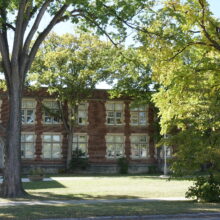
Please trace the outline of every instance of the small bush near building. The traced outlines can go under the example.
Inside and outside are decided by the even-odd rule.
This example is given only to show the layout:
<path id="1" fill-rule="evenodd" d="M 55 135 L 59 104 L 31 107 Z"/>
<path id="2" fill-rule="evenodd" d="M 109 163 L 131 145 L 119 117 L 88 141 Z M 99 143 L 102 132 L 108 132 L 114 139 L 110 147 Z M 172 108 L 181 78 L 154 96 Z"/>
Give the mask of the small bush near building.
<path id="1" fill-rule="evenodd" d="M 30 171 L 29 179 L 32 181 L 39 181 L 43 180 L 44 174 L 44 169 L 40 167 L 34 167 L 36 168 L 32 168 Z"/>
<path id="2" fill-rule="evenodd" d="M 88 160 L 88 159 L 85 154 L 86 153 L 84 153 L 79 149 L 75 149 L 77 150 L 73 151 L 72 156 L 72 160 L 71 158 L 70 164 L 69 166 L 70 170 L 83 170 L 87 169 L 89 165 Z"/>
<path id="3" fill-rule="evenodd" d="M 192 198 L 202 202 L 220 202 L 220 182 L 214 178 L 214 177 L 211 173 L 210 175 L 205 177 L 201 176 L 197 177 L 195 182 L 194 185 L 195 186 L 191 186 L 186 193 L 186 198 Z"/>
<path id="4" fill-rule="evenodd" d="M 158 172 L 158 167 L 155 165 L 150 165 L 148 168 L 148 173 L 151 174 L 157 174 Z"/>
<path id="5" fill-rule="evenodd" d="M 119 173 L 122 174 L 127 174 L 128 173 L 128 169 L 129 163 L 127 159 L 128 158 L 123 157 L 121 158 L 119 158 L 117 162 L 119 169 Z"/>

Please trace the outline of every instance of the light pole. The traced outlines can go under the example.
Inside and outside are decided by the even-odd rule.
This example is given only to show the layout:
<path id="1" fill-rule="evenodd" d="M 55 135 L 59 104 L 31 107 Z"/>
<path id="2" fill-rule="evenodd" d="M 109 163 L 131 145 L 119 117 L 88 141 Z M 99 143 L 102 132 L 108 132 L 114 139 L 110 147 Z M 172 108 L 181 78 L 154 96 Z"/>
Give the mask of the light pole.
<path id="1" fill-rule="evenodd" d="M 162 146 L 164 147 L 164 176 L 167 176 L 168 172 L 167 167 L 167 146 L 166 145 Z"/>
<path id="2" fill-rule="evenodd" d="M 165 143 L 163 146 L 164 150 L 163 148 L 164 152 L 164 171 L 163 169 L 164 173 L 164 176 L 167 176 L 168 172 L 167 165 L 167 147 Z M 167 137 L 166 133 L 164 136 L 164 139 L 168 138 Z"/>

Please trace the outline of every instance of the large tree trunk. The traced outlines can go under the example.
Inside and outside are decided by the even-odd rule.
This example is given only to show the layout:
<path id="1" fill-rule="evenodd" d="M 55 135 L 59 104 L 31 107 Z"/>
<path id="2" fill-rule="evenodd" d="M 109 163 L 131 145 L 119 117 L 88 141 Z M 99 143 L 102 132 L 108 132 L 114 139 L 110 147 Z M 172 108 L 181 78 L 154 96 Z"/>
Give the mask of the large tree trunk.
<path id="1" fill-rule="evenodd" d="M 0 136 L 0 170 L 2 170 L 4 166 L 4 151 L 5 141 L 2 136 L 1 138 Z"/>
<path id="2" fill-rule="evenodd" d="M 21 110 L 22 84 L 18 78 L 19 77 L 13 77 L 17 79 L 12 79 L 12 82 L 8 90 L 9 112 L 9 117 L 7 129 L 6 134 L 5 157 L 5 161 L 4 178 L 1 193 L 3 197 L 10 197 L 10 198 L 23 196 L 26 194 L 23 188 L 21 181 L 21 153 L 20 146 L 21 124 L 21 119 L 20 114 Z"/>
<path id="3" fill-rule="evenodd" d="M 72 147 L 73 133 L 72 128 L 68 133 L 68 144 L 67 148 L 68 146 L 67 153 L 67 157 L 66 166 L 68 170 L 69 168 L 70 162 L 72 158 Z"/>

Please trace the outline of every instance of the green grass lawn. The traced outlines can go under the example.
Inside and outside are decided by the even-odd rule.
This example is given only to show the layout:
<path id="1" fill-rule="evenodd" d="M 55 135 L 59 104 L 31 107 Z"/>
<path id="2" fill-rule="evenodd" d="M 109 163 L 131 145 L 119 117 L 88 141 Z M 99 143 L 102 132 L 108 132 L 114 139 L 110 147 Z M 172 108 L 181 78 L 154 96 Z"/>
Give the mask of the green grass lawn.
<path id="1" fill-rule="evenodd" d="M 55 176 L 55 181 L 49 182 L 38 182 L 24 183 L 24 187 L 30 195 L 29 197 L 19 199 L 23 200 L 44 199 L 48 200 L 81 199 L 99 199 L 144 198 L 178 197 L 184 197 L 186 190 L 192 183 L 191 181 L 183 180 L 169 180 L 146 176 L 97 176 L 95 177 L 76 177 L 72 179 L 64 179 L 58 180 Z M 156 202 L 120 203 L 106 204 L 108 203 L 86 204 L 64 205 L 47 205 L 27 206 L 21 205 L 13 207 L 0 207 L 0 219 L 31 219 L 71 217 L 78 217 L 118 215 L 136 215 L 159 214 L 193 213 L 196 212 L 220 212 L 220 204 L 210 203 L 197 203 L 190 201 L 166 202 L 168 201 L 158 201 Z M 1 199 L 0 201 L 6 201 L 5 199 Z"/>
<path id="2" fill-rule="evenodd" d="M 107 199 L 130 198 L 148 198 L 171 197 L 184 197 L 185 193 L 187 189 L 193 182 L 184 180 L 180 181 L 176 180 L 169 181 L 165 179 L 156 178 L 145 176 L 127 176 L 123 177 L 117 176 L 111 176 L 109 177 L 77 177 L 72 179 L 64 180 L 56 180 L 52 182 L 37 182 L 25 183 L 24 186 L 29 194 L 40 198 L 47 199 Z"/>
<path id="3" fill-rule="evenodd" d="M 28 206 L 4 207 L 0 207 L 0 219 L 14 219 L 29 220 L 48 218 L 65 218 L 75 217 L 80 218 L 80 217 L 103 216 L 124 216 L 156 214 L 177 214 L 181 213 L 212 212 L 220 212 L 220 204 L 210 203 L 195 203 L 188 201 L 186 202 L 153 202 L 133 203 L 97 204 L 63 205 L 57 205 L 39 206 L 41 205 L 33 206 Z"/>

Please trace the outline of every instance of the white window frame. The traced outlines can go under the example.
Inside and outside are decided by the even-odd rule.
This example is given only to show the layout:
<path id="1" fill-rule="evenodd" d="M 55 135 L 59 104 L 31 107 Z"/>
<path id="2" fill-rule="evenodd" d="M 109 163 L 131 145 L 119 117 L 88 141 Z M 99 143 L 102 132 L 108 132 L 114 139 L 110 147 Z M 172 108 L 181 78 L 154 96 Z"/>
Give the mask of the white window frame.
<path id="1" fill-rule="evenodd" d="M 41 135 L 42 141 L 42 158 L 45 160 L 58 160 L 62 159 L 62 143 L 63 137 L 61 133 L 49 132 L 51 133 L 47 132 L 46 132 Z M 60 144 L 60 146 L 59 157 L 53 157 L 53 148 L 54 144 Z M 52 145 L 49 147 L 51 148 L 50 151 L 51 151 L 50 153 L 50 157 L 45 157 L 44 154 L 44 144 L 48 144 Z M 53 136 L 58 136 L 60 137 L 60 141 L 53 142 L 52 139 L 53 141 Z M 51 136 L 51 141 L 46 141 L 44 140 L 44 136 Z"/>
<path id="2" fill-rule="evenodd" d="M 148 124 L 148 105 L 140 105 L 136 107 L 131 107 L 132 105 L 132 103 L 130 103 L 130 124 L 133 126 L 147 126 Z M 137 123 L 134 123 L 132 120 L 132 114 L 137 114 Z M 145 115 L 145 122 L 143 125 L 141 122 L 141 115 L 139 114 L 144 113 Z"/>
<path id="3" fill-rule="evenodd" d="M 166 150 L 166 158 L 172 158 L 173 156 L 173 147 L 171 146 L 164 146 L 166 147 L 163 146 L 160 150 L 160 155 L 159 155 L 161 159 L 164 159 L 165 157 L 165 148 Z"/>
<path id="4" fill-rule="evenodd" d="M 78 148 L 79 150 L 80 148 L 79 144 L 80 146 L 80 144 L 84 144 L 86 145 L 85 156 L 84 156 L 85 158 L 89 157 L 88 152 L 88 138 L 89 138 L 88 134 L 84 133 L 75 133 L 73 134 L 72 147 L 72 151 L 73 151 Z M 85 136 L 86 137 L 86 141 L 84 142 L 79 141 L 79 137 L 81 136 Z M 76 144 L 77 147 L 75 149 L 73 145 Z M 78 138 L 76 139 L 78 140 L 74 141 L 74 137 Z"/>
<path id="5" fill-rule="evenodd" d="M 83 102 L 78 105 L 77 116 L 77 124 L 80 125 L 87 125 L 88 123 L 88 104 L 87 102 Z M 81 123 L 80 121 L 82 117 L 80 117 L 80 112 L 84 112 L 85 116 L 84 121 L 83 118 Z M 80 107 L 83 105 L 85 105 L 85 108 Z"/>
<path id="6" fill-rule="evenodd" d="M 22 132 L 21 134 L 21 158 L 27 160 L 32 160 L 34 159 L 36 155 L 35 156 L 36 150 L 36 134 L 32 132 Z M 27 148 L 26 144 L 28 144 L 31 143 L 33 144 L 33 157 L 26 157 L 26 154 Z M 28 142 L 27 140 L 26 142 L 26 137 L 24 142 L 22 139 L 23 139 L 22 136 L 26 136 L 28 135 L 32 135 L 33 137 L 33 141 Z M 24 151 L 24 155 L 22 155 L 22 150 Z M 22 149 L 23 148 L 25 149 Z"/>
<path id="7" fill-rule="evenodd" d="M 108 133 L 108 135 L 107 133 L 105 137 L 106 147 L 106 158 L 109 159 L 116 159 L 121 158 L 125 156 L 125 136 L 123 134 L 119 133 L 115 134 L 116 133 Z M 109 156 L 108 153 L 108 145 L 110 144 L 114 144 L 116 145 L 112 147 L 116 148 L 114 150 L 115 153 L 117 150 L 116 151 L 117 145 L 118 144 L 122 145 L 122 154 L 118 156 L 114 154 L 113 156 Z M 117 136 L 120 136 L 122 138 L 122 142 L 116 142 L 115 140 Z M 108 140 L 107 140 L 109 136 L 115 137 L 114 138 L 113 142 L 108 142 Z"/>
<path id="8" fill-rule="evenodd" d="M 61 118 L 58 118 L 52 115 L 50 115 L 50 113 L 45 111 L 44 109 L 43 112 L 43 124 L 49 125 L 60 124 L 62 123 L 60 119 Z M 48 107 L 45 103 L 51 102 L 52 103 L 56 103 L 57 106 L 57 101 L 53 99 L 46 99 L 44 100 L 43 100 L 42 104 Z M 55 107 L 49 108 L 55 111 L 59 111 L 58 105 L 56 109 Z M 48 118 L 46 117 L 51 118 L 50 122 L 46 122 L 46 118 Z M 53 104 L 51 105 L 53 106 Z"/>
<path id="9" fill-rule="evenodd" d="M 105 105 L 106 111 L 106 125 L 115 126 L 125 125 L 124 124 L 124 103 L 120 101 L 107 101 Z M 116 107 L 117 104 L 119 104 L 123 107 L 122 108 L 121 110 L 117 110 Z M 113 109 L 108 109 L 108 105 L 113 105 Z M 109 118 L 113 119 L 113 123 L 109 123 L 109 119 L 111 119 Z M 109 113 L 113 113 L 113 115 L 111 118 L 109 115 Z M 117 115 L 119 112 L 121 115 L 119 118 Z M 121 123 L 117 123 L 118 119 L 120 119 Z"/>
<path id="10" fill-rule="evenodd" d="M 149 158 L 150 154 L 149 156 L 149 136 L 146 134 L 131 134 L 130 139 L 130 143 L 131 153 L 130 157 L 133 159 L 145 159 Z M 137 142 L 132 140 L 133 137 L 144 137 L 146 138 L 146 142 L 142 142 L 141 143 L 140 138 Z M 141 145 L 146 145 L 146 155 L 144 156 L 142 156 L 142 149 L 145 148 Z M 136 147 L 138 152 L 138 155 L 134 155 L 132 152 L 134 147 Z"/>
<path id="11" fill-rule="evenodd" d="M 21 117 L 25 118 L 23 119 L 25 120 L 20 119 L 22 120 L 22 124 L 35 124 L 35 120 L 36 116 L 35 118 L 36 112 L 36 104 L 37 104 L 36 100 L 32 99 L 22 99 Z M 31 122 L 28 122 L 27 117 L 28 119 L 28 111 L 33 111 L 33 122 L 29 123 Z M 33 106 L 32 107 L 28 107 L 26 103 L 28 102 L 33 102 Z M 23 113 L 24 111 L 24 115 Z"/>

